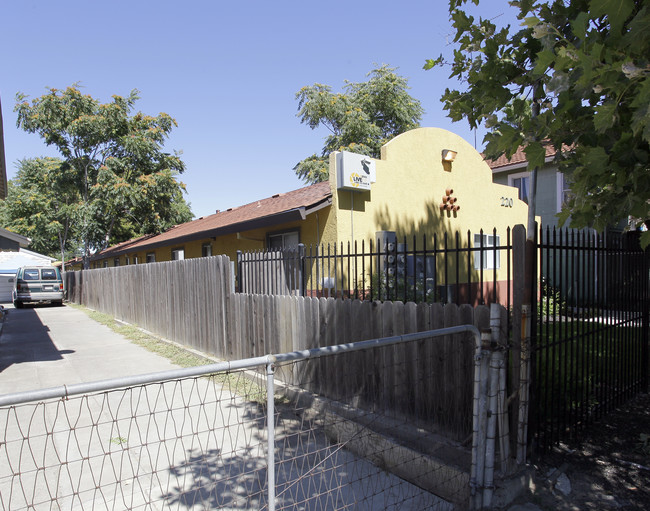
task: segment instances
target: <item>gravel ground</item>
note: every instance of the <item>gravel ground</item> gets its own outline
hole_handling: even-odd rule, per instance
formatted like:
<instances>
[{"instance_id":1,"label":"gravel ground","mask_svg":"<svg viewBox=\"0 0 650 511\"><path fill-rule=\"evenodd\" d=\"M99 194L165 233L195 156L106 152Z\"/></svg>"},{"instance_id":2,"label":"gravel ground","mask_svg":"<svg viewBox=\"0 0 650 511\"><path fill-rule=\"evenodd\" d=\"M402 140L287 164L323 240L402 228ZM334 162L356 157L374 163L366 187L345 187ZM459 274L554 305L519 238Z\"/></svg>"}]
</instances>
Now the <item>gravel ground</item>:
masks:
<instances>
[{"instance_id":1,"label":"gravel ground","mask_svg":"<svg viewBox=\"0 0 650 511\"><path fill-rule=\"evenodd\" d=\"M650 395L642 394L593 425L579 444L563 444L534 464L536 477L529 492L518 499L508 508L512 511L533 510L650 510Z\"/></svg>"}]
</instances>

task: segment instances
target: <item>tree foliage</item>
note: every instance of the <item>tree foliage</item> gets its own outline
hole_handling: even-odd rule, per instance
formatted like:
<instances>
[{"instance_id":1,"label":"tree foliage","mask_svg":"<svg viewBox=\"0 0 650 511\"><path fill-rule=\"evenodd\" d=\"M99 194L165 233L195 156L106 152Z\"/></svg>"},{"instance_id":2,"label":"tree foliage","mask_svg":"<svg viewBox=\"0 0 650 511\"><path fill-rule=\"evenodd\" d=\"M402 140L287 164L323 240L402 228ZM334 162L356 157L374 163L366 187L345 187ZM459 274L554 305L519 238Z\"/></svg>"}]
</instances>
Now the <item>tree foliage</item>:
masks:
<instances>
[{"instance_id":1,"label":"tree foliage","mask_svg":"<svg viewBox=\"0 0 650 511\"><path fill-rule=\"evenodd\" d=\"M77 86L73 85L64 90L50 89L48 93L29 102L24 95L18 94L15 110L18 117L17 124L26 131L40 135L48 145L55 146L63 157L58 169L78 195L75 213L77 234L83 245L86 261L92 250L101 250L110 244L143 234L161 232L172 225L192 219L191 212L183 197L184 186L175 179L185 168L179 154L171 154L164 151L164 143L176 123L169 115L162 113L151 117L140 112L130 115L138 99L138 92L134 89L128 97L113 96L112 102L103 104L89 95L83 95ZM39 160L43 169L44 160Z\"/></svg>"},{"instance_id":2,"label":"tree foliage","mask_svg":"<svg viewBox=\"0 0 650 511\"><path fill-rule=\"evenodd\" d=\"M19 161L17 176L8 183L8 193L6 199L0 205L0 216L5 227L14 232L31 238L30 249L55 257L64 257L74 250L79 240L75 239L76 227L79 217L80 196L69 174L62 170L62 160L55 158L36 158Z\"/></svg>"},{"instance_id":3,"label":"tree foliage","mask_svg":"<svg viewBox=\"0 0 650 511\"><path fill-rule=\"evenodd\" d=\"M327 156L333 151L346 150L378 158L381 146L397 135L419 126L419 122L424 111L419 101L411 97L408 91L408 80L396 74L396 69L383 65L370 72L368 81L360 83L346 82L343 93L333 93L330 86L319 84L303 87L296 95L299 105L298 115L302 123L313 129L323 126L331 132L327 137L320 156L315 154L298 163L294 168L297 175L306 182L313 183L328 179L328 167Z\"/></svg>"},{"instance_id":4,"label":"tree foliage","mask_svg":"<svg viewBox=\"0 0 650 511\"><path fill-rule=\"evenodd\" d=\"M510 1L522 23L520 29L498 28L491 20L477 19L470 15L466 0L450 0L449 11L456 31L454 59L451 63L451 76L465 83L465 90L447 90L442 98L452 120L466 119L472 128L483 123L491 130L485 137L487 157L509 156L523 144L531 168L544 165L544 144L551 143L556 150L559 168L568 178L572 193L560 216L561 223L569 220L572 227L591 226L600 230L629 216L650 227L650 26L650 7L645 0L562 0L548 1L528 0ZM441 58L425 62L425 69L448 64ZM642 235L643 245L650 243L650 232Z\"/></svg>"}]
</instances>

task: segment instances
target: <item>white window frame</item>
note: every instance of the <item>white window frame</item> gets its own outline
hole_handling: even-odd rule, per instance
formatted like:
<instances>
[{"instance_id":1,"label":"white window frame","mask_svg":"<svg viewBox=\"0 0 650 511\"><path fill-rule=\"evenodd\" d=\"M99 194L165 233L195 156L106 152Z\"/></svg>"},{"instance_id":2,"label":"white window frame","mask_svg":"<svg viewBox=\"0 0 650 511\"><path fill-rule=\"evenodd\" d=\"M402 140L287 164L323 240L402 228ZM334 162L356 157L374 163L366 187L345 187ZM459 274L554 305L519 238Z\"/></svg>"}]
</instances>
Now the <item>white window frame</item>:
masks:
<instances>
[{"instance_id":1,"label":"white window frame","mask_svg":"<svg viewBox=\"0 0 650 511\"><path fill-rule=\"evenodd\" d=\"M531 183L530 178L530 174L529 170L524 172L514 173L508 175L508 185L512 187L516 187L515 183L514 185L514 180L517 179L524 178L528 178L529 188L528 192L529 194L529 201L530 199L530 192L531 194L530 185ZM519 191L518 193L518 199L523 201L524 200L519 198Z\"/></svg>"},{"instance_id":2,"label":"white window frame","mask_svg":"<svg viewBox=\"0 0 650 511\"><path fill-rule=\"evenodd\" d=\"M275 250L289 248L297 247L300 242L300 232L297 228L292 230L284 231L273 233L267 234L267 246L271 251L271 238L281 238L282 242L282 247L276 247ZM292 237L296 236L297 242L293 245L286 244L286 239L291 236Z\"/></svg>"},{"instance_id":3,"label":"white window frame","mask_svg":"<svg viewBox=\"0 0 650 511\"><path fill-rule=\"evenodd\" d=\"M480 270L482 265L483 270L496 270L500 269L500 249L496 250L496 265L493 260L495 253L493 249L494 245L494 238L496 238L496 246L500 248L500 235L496 235L487 233L483 233L483 251L480 250L481 244L481 233L477 233L473 235L474 244L474 248L479 249L474 252L474 270Z\"/></svg>"},{"instance_id":4,"label":"white window frame","mask_svg":"<svg viewBox=\"0 0 650 511\"><path fill-rule=\"evenodd\" d=\"M178 248L172 249L171 253L171 257L172 261L183 260L185 259L184 248L185 247L180 247Z\"/></svg>"},{"instance_id":5,"label":"white window frame","mask_svg":"<svg viewBox=\"0 0 650 511\"><path fill-rule=\"evenodd\" d=\"M558 171L556 174L557 187L556 191L557 205L557 210L558 214L561 211L564 204L565 193L570 191L567 181L563 173Z\"/></svg>"},{"instance_id":6,"label":"white window frame","mask_svg":"<svg viewBox=\"0 0 650 511\"><path fill-rule=\"evenodd\" d=\"M150 252L146 254L146 263L152 263L156 262L155 252Z\"/></svg>"},{"instance_id":7,"label":"white window frame","mask_svg":"<svg viewBox=\"0 0 650 511\"><path fill-rule=\"evenodd\" d=\"M208 257L212 256L212 243L208 242L202 244L201 251L202 253L202 257Z\"/></svg>"}]
</instances>

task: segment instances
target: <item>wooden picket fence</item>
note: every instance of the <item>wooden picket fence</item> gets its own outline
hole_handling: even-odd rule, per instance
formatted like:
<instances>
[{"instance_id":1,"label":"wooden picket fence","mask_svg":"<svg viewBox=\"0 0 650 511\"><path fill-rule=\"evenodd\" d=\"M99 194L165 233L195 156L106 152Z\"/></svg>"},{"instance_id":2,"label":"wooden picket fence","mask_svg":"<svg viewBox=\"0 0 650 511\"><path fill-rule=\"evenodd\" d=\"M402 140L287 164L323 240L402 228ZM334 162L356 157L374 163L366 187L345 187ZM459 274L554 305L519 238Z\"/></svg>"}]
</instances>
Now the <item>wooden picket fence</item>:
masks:
<instances>
[{"instance_id":1,"label":"wooden picket fence","mask_svg":"<svg viewBox=\"0 0 650 511\"><path fill-rule=\"evenodd\" d=\"M222 359L234 360L274 353L282 353L467 324L486 329L489 325L489 311L486 306L366 301L234 293L230 260L225 255L206 258L72 272L64 274L68 300L108 314L158 335ZM471 432L471 413L474 344L469 336L458 335L444 338L358 353L280 370L279 377L284 381L335 399L342 394L350 395L350 385L360 406L383 409L433 422L457 439L461 439Z\"/></svg>"}]
</instances>

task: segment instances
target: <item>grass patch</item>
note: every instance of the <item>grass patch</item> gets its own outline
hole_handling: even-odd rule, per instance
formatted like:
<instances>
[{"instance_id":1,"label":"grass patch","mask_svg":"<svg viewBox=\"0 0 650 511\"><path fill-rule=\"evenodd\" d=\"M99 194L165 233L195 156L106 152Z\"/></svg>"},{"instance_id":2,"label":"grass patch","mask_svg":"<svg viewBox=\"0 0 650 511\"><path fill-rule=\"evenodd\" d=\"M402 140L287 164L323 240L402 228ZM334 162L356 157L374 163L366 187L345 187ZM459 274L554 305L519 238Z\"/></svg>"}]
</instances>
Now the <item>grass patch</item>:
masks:
<instances>
[{"instance_id":1,"label":"grass patch","mask_svg":"<svg viewBox=\"0 0 650 511\"><path fill-rule=\"evenodd\" d=\"M183 367L193 367L215 363L209 358L202 357L144 332L138 327L117 321L112 316L69 303L68 305L84 312L93 320L108 327L113 331L123 336L131 341L135 344L145 348L150 351L166 358L176 365Z\"/></svg>"},{"instance_id":2,"label":"grass patch","mask_svg":"<svg viewBox=\"0 0 650 511\"><path fill-rule=\"evenodd\" d=\"M608 403L615 402L623 395L642 383L643 375L643 330L640 326L618 325L609 325L582 319L569 319L565 321L544 323L538 330L537 345L535 349L536 362L535 373L537 400L542 405L539 409L542 419L550 421L569 421L590 417Z\"/></svg>"},{"instance_id":3,"label":"grass patch","mask_svg":"<svg viewBox=\"0 0 650 511\"><path fill-rule=\"evenodd\" d=\"M76 304L67 303L68 306L84 312L91 319L109 328L116 333L128 339L135 344L166 358L174 364L184 368L213 364L216 362L206 357L202 357L183 348L162 340L145 332L138 327L120 322L108 314L101 313ZM246 377L242 371L211 374L205 376L234 394L247 400L263 404L266 403L266 391L264 386L258 384L254 379ZM279 402L285 400L276 396L275 401Z\"/></svg>"}]
</instances>

